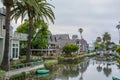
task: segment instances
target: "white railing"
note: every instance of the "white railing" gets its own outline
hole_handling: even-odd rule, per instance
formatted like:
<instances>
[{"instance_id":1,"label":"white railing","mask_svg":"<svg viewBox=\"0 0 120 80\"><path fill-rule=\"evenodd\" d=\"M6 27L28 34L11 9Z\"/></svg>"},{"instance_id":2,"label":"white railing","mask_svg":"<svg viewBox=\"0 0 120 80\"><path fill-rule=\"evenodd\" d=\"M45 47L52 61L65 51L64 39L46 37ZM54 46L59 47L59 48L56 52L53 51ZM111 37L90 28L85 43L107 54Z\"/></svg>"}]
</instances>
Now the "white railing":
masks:
<instances>
[{"instance_id":1,"label":"white railing","mask_svg":"<svg viewBox=\"0 0 120 80\"><path fill-rule=\"evenodd\" d=\"M20 33L15 32L12 36L13 39L26 40L27 40L28 34Z\"/></svg>"}]
</instances>

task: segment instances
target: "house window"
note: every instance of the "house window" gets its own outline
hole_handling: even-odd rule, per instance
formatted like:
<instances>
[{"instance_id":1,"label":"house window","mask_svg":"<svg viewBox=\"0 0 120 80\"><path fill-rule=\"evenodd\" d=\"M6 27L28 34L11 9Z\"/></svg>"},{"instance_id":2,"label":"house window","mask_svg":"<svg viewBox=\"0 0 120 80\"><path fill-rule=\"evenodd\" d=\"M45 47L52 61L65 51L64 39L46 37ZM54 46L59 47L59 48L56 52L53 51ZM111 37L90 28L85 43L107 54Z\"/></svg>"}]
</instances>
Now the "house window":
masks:
<instances>
[{"instance_id":1,"label":"house window","mask_svg":"<svg viewBox=\"0 0 120 80\"><path fill-rule=\"evenodd\" d=\"M19 48L18 44L13 43L12 50L12 58L18 58L18 52L19 54L18 50Z\"/></svg>"}]
</instances>

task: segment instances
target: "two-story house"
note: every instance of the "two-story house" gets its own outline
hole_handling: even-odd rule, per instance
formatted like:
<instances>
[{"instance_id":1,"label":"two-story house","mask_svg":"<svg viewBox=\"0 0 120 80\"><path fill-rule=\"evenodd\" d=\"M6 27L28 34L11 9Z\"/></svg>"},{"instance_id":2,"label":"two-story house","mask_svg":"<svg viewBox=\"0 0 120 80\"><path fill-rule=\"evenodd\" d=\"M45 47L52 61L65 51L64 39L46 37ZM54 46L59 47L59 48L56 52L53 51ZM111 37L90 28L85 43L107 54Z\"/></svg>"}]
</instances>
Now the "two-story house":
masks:
<instances>
[{"instance_id":1,"label":"two-story house","mask_svg":"<svg viewBox=\"0 0 120 80\"><path fill-rule=\"evenodd\" d=\"M54 52L57 53L61 53L62 50L61 49L64 45L69 44L75 44L79 46L79 48L78 53L82 52L86 52L88 48L88 44L86 40L82 39L78 39L77 35L73 35L71 40L69 37L69 34L60 34L52 35L50 32L49 42L49 46L48 44L49 48L50 49L54 49Z\"/></svg>"},{"instance_id":2,"label":"two-story house","mask_svg":"<svg viewBox=\"0 0 120 80\"><path fill-rule=\"evenodd\" d=\"M9 52L10 56L9 54L10 58L10 59L17 60L15 59L19 59L19 47L20 49L19 41L22 40L26 41L27 40L27 36L29 35L26 34L13 32L13 27L10 27L10 40L9 44L10 42L9 47ZM0 11L0 65L2 60L4 50L5 36L5 14L3 13L5 13L3 8L1 8Z\"/></svg>"}]
</instances>

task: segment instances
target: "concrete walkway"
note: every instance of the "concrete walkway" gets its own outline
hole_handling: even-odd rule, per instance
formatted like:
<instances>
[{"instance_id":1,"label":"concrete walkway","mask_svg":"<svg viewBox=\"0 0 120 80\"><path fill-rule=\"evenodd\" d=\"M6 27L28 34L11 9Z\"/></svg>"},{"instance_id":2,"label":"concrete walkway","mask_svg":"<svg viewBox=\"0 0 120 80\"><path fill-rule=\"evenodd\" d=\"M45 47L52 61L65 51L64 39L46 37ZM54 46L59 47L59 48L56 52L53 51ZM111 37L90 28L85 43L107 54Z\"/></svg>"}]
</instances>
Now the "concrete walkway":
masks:
<instances>
[{"instance_id":1,"label":"concrete walkway","mask_svg":"<svg viewBox=\"0 0 120 80\"><path fill-rule=\"evenodd\" d=\"M32 70L34 70L38 68L43 68L44 66L44 64L39 64L41 65L27 67L22 68L14 70L11 70L5 73L7 74L5 76L9 78L10 76L21 73L22 72L28 72Z\"/></svg>"}]
</instances>

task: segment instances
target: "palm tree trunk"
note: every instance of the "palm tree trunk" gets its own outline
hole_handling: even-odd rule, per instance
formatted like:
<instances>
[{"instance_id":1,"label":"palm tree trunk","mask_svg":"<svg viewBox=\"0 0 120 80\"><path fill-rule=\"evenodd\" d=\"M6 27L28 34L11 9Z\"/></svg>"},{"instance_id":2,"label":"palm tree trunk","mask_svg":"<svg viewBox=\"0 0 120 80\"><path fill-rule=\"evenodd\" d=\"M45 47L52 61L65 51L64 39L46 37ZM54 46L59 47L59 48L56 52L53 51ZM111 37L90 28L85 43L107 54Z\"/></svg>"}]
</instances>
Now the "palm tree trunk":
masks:
<instances>
[{"instance_id":1,"label":"palm tree trunk","mask_svg":"<svg viewBox=\"0 0 120 80\"><path fill-rule=\"evenodd\" d=\"M6 5L6 12L5 25L6 32L5 39L5 43L4 50L3 59L1 64L1 68L6 71L8 71L10 66L10 61L9 50L9 46L10 36L9 38L10 34L10 14L11 6L10 5Z\"/></svg>"},{"instance_id":2,"label":"palm tree trunk","mask_svg":"<svg viewBox=\"0 0 120 80\"><path fill-rule=\"evenodd\" d=\"M80 33L81 37L82 40L82 33Z\"/></svg>"},{"instance_id":3,"label":"palm tree trunk","mask_svg":"<svg viewBox=\"0 0 120 80\"><path fill-rule=\"evenodd\" d=\"M29 25L28 38L28 47L26 57L26 62L29 63L30 61L31 49L31 45L32 33L33 21L33 17L29 14L29 10L28 12L29 20Z\"/></svg>"}]
</instances>

